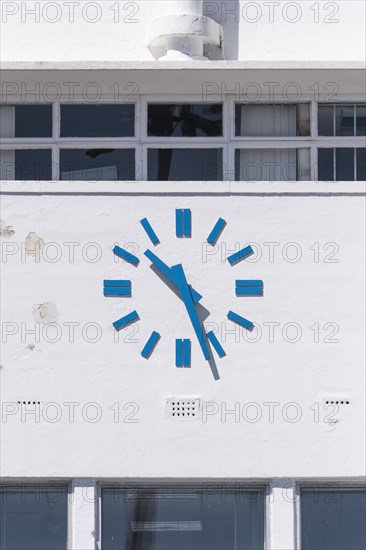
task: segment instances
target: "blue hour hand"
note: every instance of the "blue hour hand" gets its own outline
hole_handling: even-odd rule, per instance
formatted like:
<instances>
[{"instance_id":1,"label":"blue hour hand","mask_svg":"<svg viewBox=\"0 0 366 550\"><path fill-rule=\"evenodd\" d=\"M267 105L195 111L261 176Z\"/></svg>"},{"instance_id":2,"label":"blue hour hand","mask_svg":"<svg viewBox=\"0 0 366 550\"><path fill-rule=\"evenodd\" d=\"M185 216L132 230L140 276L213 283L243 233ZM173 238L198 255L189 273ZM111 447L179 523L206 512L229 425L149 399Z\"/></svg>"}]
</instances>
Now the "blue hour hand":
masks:
<instances>
[{"instance_id":1,"label":"blue hour hand","mask_svg":"<svg viewBox=\"0 0 366 550\"><path fill-rule=\"evenodd\" d=\"M144 254L161 273L175 286L179 287L176 276L174 275L173 270L158 257L151 251L151 250L147 249ZM190 292L193 300L194 304L198 303L203 297L189 285Z\"/></svg>"},{"instance_id":2,"label":"blue hour hand","mask_svg":"<svg viewBox=\"0 0 366 550\"><path fill-rule=\"evenodd\" d=\"M176 281L186 308L204 356L206 360L211 360L211 355L207 343L206 337L198 316L191 293L190 288L187 282L183 268L181 264L179 264L171 268L173 275Z\"/></svg>"}]
</instances>

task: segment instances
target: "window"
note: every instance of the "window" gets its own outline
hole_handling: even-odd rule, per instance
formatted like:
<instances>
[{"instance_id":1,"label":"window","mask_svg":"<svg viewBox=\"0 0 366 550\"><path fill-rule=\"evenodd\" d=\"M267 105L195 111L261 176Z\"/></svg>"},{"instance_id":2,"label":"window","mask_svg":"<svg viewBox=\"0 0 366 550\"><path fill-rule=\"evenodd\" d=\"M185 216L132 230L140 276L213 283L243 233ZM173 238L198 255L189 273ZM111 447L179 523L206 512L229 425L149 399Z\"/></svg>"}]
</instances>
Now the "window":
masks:
<instances>
[{"instance_id":1,"label":"window","mask_svg":"<svg viewBox=\"0 0 366 550\"><path fill-rule=\"evenodd\" d=\"M133 149L60 149L60 179L71 181L79 180L92 181L131 181L135 179L135 153Z\"/></svg>"},{"instance_id":2,"label":"window","mask_svg":"<svg viewBox=\"0 0 366 550\"><path fill-rule=\"evenodd\" d=\"M210 149L198 148L194 149L188 148L162 148L156 149L150 148L148 151L148 180L153 181L159 180L174 181L180 180L193 181L206 181L210 180L215 181L222 180L222 149Z\"/></svg>"},{"instance_id":3,"label":"window","mask_svg":"<svg viewBox=\"0 0 366 550\"><path fill-rule=\"evenodd\" d=\"M52 105L0 105L0 138L46 138L52 136Z\"/></svg>"},{"instance_id":4,"label":"window","mask_svg":"<svg viewBox=\"0 0 366 550\"><path fill-rule=\"evenodd\" d=\"M0 150L0 169L1 179L6 180L23 180L48 181L52 180L52 153L50 149L22 149L18 150Z\"/></svg>"},{"instance_id":5,"label":"window","mask_svg":"<svg viewBox=\"0 0 366 550\"><path fill-rule=\"evenodd\" d=\"M235 136L252 137L289 137L310 136L310 104L306 103L292 104L275 104L236 104L235 131Z\"/></svg>"},{"instance_id":6,"label":"window","mask_svg":"<svg viewBox=\"0 0 366 550\"><path fill-rule=\"evenodd\" d=\"M301 550L364 550L366 546L366 490L346 490L337 488L330 490L301 490Z\"/></svg>"},{"instance_id":7,"label":"window","mask_svg":"<svg viewBox=\"0 0 366 550\"><path fill-rule=\"evenodd\" d=\"M318 148L318 179L321 181L362 181L366 180L366 148Z\"/></svg>"},{"instance_id":8,"label":"window","mask_svg":"<svg viewBox=\"0 0 366 550\"><path fill-rule=\"evenodd\" d=\"M133 137L135 134L135 120L134 105L129 104L119 105L72 105L61 105L61 137L84 137L88 138L107 137Z\"/></svg>"},{"instance_id":9,"label":"window","mask_svg":"<svg viewBox=\"0 0 366 550\"><path fill-rule=\"evenodd\" d=\"M275 101L239 102L228 94L227 99L206 104L199 96L173 96L166 102L159 96L141 96L136 102L116 103L103 99L97 103L69 103L0 105L0 176L2 180L41 181L88 181L92 183L107 181L231 181L267 182L326 181L362 181L366 179L366 104L358 102L330 103L303 102L293 103ZM316 134L316 117L318 121L318 134Z\"/></svg>"},{"instance_id":10,"label":"window","mask_svg":"<svg viewBox=\"0 0 366 550\"><path fill-rule=\"evenodd\" d=\"M50 488L44 487L33 490L23 488L19 490L9 488L0 492L0 550L67 550L67 488Z\"/></svg>"},{"instance_id":11,"label":"window","mask_svg":"<svg viewBox=\"0 0 366 550\"><path fill-rule=\"evenodd\" d=\"M323 104L319 105L318 116L318 132L319 136L366 136L366 104Z\"/></svg>"},{"instance_id":12,"label":"window","mask_svg":"<svg viewBox=\"0 0 366 550\"><path fill-rule=\"evenodd\" d=\"M148 104L148 136L165 137L219 137L223 135L222 104L170 104L161 103L157 104Z\"/></svg>"},{"instance_id":13,"label":"window","mask_svg":"<svg viewBox=\"0 0 366 550\"><path fill-rule=\"evenodd\" d=\"M164 489L145 489L129 491L105 488L102 492L102 550L264 550L264 490L240 491L206 491L198 488L181 486Z\"/></svg>"},{"instance_id":14,"label":"window","mask_svg":"<svg viewBox=\"0 0 366 550\"><path fill-rule=\"evenodd\" d=\"M237 149L235 155L235 172L237 181L287 181L310 180L310 149L300 148L302 149L285 149L279 148L273 149L263 148L259 149Z\"/></svg>"}]
</instances>

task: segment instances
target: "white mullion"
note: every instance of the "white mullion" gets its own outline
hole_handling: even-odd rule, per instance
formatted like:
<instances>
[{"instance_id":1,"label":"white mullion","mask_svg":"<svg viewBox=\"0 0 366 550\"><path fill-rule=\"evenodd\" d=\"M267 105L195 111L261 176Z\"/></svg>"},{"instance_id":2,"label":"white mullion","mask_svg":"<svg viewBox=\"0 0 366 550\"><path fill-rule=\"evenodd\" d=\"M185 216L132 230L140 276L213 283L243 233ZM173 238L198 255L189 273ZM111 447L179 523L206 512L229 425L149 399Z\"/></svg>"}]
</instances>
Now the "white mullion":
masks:
<instances>
[{"instance_id":1,"label":"white mullion","mask_svg":"<svg viewBox=\"0 0 366 550\"><path fill-rule=\"evenodd\" d=\"M60 179L60 155L59 148L57 144L53 144L55 145L52 145L51 155L52 165L52 180L55 181L59 181Z\"/></svg>"},{"instance_id":2,"label":"white mullion","mask_svg":"<svg viewBox=\"0 0 366 550\"><path fill-rule=\"evenodd\" d=\"M68 546L68 550L95 550L95 539L97 538L96 525L98 500L97 484L94 482L88 482L83 480L73 479L71 486L71 529Z\"/></svg>"},{"instance_id":3,"label":"white mullion","mask_svg":"<svg viewBox=\"0 0 366 550\"><path fill-rule=\"evenodd\" d=\"M275 481L270 484L269 494L267 498L267 530L268 534L267 543L267 550L295 550L297 547L296 508L297 498L297 489L296 484L292 481Z\"/></svg>"}]
</instances>

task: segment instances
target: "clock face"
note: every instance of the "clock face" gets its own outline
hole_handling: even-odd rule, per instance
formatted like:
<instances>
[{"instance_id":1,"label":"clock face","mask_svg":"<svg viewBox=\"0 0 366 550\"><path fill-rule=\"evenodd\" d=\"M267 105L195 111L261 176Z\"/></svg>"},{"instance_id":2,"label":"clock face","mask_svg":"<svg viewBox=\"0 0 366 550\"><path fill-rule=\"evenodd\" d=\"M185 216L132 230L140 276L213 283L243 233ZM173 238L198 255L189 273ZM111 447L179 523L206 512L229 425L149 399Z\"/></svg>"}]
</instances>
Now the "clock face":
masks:
<instances>
[{"instance_id":1,"label":"clock face","mask_svg":"<svg viewBox=\"0 0 366 550\"><path fill-rule=\"evenodd\" d=\"M182 368L191 368L191 350L193 345L198 347L204 360L209 362L212 370L214 364L216 370L215 360L224 358L226 353L214 330L205 331L204 323L210 314L205 306L205 299L195 282L190 280L185 265L177 262L177 257L169 258L164 253L164 247L154 229L152 219L145 218L140 220L141 227L151 244L139 257L116 245L113 249L113 253L118 257L138 269L141 262L146 262L151 267L151 277L156 277L176 296L176 300L183 305L194 335L193 339L178 335L171 344L174 350L175 362L175 367ZM250 245L229 255L226 259L228 275L233 282L236 297L240 299L251 297L262 297L264 289L262 280L244 279L233 279L231 270L236 268L239 272L238 264L255 253ZM104 296L111 299L132 298L133 281L129 279L104 280L103 287ZM177 239L191 239L193 222L191 209L175 209L175 235ZM254 326L253 322L245 317L245 301L241 301L232 309L228 309L226 316L228 321L248 331L253 330ZM164 336L152 327L149 337L141 348L140 353L145 360L149 360L153 353L158 353L159 342ZM132 324L141 321L138 311L131 306L127 312L113 322L114 329L118 332ZM206 241L209 247L215 247L220 239L227 223L221 216L212 227L208 228ZM164 299L160 303L162 311L164 308Z\"/></svg>"}]
</instances>

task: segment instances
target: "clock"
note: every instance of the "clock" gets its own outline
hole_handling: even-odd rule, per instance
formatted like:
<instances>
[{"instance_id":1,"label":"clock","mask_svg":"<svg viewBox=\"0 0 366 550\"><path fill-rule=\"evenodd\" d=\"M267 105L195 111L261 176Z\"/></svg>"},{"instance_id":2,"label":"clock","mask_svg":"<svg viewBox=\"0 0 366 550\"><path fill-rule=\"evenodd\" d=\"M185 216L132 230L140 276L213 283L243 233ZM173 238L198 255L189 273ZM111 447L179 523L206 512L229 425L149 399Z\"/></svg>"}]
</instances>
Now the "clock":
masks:
<instances>
[{"instance_id":1,"label":"clock","mask_svg":"<svg viewBox=\"0 0 366 550\"><path fill-rule=\"evenodd\" d=\"M147 217L140 220L141 228L146 234L152 245L139 257L116 245L112 250L115 255L133 266L138 267L141 262L149 262L151 269L151 276L159 277L169 288L183 304L195 335L194 342L187 338L175 338L174 346L175 360L175 367L182 368L191 368L191 347L193 343L198 346L205 361L213 361L215 353L219 358L225 357L226 353L213 330L206 332L199 313L199 309L204 299L193 281L188 280L185 266L181 263L177 263L177 258L166 258L158 236ZM125 279L119 280L103 280L103 295L108 298L132 297L132 281ZM190 239L192 235L192 214L191 209L175 209L175 235L177 239ZM239 298L252 297L262 297L264 290L263 280L258 280L235 279L235 296ZM142 357L148 360L155 351L162 336L159 332L153 330L140 351ZM225 258L228 268L232 269L254 253L253 248L249 245ZM239 312L231 310L227 311L227 320L249 331L253 330L254 323L242 315L240 306ZM140 320L139 313L131 308L129 312L113 322L114 330L119 331ZM227 224L221 216L214 225L207 237L208 245L214 247L219 240Z\"/></svg>"}]
</instances>

